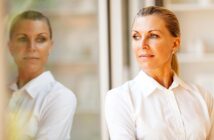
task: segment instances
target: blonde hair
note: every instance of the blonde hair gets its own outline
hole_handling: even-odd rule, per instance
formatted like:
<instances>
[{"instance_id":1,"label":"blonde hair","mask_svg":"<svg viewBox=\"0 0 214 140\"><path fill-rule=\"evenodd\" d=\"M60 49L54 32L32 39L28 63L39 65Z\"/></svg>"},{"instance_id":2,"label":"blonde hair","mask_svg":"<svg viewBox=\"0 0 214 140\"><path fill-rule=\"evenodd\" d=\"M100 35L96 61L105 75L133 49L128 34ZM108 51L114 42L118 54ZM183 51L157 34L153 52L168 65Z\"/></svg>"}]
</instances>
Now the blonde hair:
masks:
<instances>
[{"instance_id":1,"label":"blonde hair","mask_svg":"<svg viewBox=\"0 0 214 140\"><path fill-rule=\"evenodd\" d=\"M139 17L151 15L156 15L163 19L166 25L166 27L170 33L173 37L179 37L180 35L180 29L178 20L174 13L169 10L162 7L156 6L148 6L150 7L146 7L139 10L136 17ZM179 67L176 54L173 54L171 64L171 66L173 70L177 75L179 71Z\"/></svg>"},{"instance_id":2,"label":"blonde hair","mask_svg":"<svg viewBox=\"0 0 214 140\"><path fill-rule=\"evenodd\" d=\"M39 11L27 10L29 11L25 11L16 16L12 21L9 31L9 37L11 38L16 27L16 26L18 23L19 22L23 20L38 20L46 22L47 25L49 30L50 36L51 39L52 37L52 28L49 20L48 17L47 17L40 12Z\"/></svg>"},{"instance_id":3,"label":"blonde hair","mask_svg":"<svg viewBox=\"0 0 214 140\"><path fill-rule=\"evenodd\" d=\"M171 64L171 66L173 70L176 74L179 74L179 67L177 58L176 54L173 54Z\"/></svg>"}]
</instances>

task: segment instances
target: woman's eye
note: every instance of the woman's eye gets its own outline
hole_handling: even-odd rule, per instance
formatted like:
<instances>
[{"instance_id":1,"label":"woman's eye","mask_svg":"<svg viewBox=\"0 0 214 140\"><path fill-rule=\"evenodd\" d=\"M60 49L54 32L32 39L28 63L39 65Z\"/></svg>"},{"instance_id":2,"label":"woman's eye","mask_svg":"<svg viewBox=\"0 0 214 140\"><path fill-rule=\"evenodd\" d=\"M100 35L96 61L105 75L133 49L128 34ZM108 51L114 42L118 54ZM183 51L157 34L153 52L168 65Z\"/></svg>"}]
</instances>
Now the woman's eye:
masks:
<instances>
[{"instance_id":1,"label":"woman's eye","mask_svg":"<svg viewBox=\"0 0 214 140\"><path fill-rule=\"evenodd\" d=\"M16 40L18 40L18 42L27 42L29 40L25 37L20 37Z\"/></svg>"},{"instance_id":2,"label":"woman's eye","mask_svg":"<svg viewBox=\"0 0 214 140\"><path fill-rule=\"evenodd\" d=\"M46 41L47 39L44 37L40 37L35 40L39 43L42 43Z\"/></svg>"},{"instance_id":3,"label":"woman's eye","mask_svg":"<svg viewBox=\"0 0 214 140\"><path fill-rule=\"evenodd\" d=\"M155 34L151 34L150 37L150 38L155 39L159 38L159 35Z\"/></svg>"},{"instance_id":4,"label":"woman's eye","mask_svg":"<svg viewBox=\"0 0 214 140\"><path fill-rule=\"evenodd\" d=\"M134 35L131 37L135 40L139 40L140 38L140 36L138 35Z\"/></svg>"}]
</instances>

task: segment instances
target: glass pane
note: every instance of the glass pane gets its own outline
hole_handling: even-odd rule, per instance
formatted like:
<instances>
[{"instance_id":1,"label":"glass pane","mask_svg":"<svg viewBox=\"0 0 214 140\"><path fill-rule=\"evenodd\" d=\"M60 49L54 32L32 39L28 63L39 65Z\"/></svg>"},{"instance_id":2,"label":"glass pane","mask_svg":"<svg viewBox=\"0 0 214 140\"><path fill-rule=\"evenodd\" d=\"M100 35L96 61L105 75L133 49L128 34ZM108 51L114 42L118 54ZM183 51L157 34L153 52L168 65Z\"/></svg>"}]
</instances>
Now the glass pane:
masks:
<instances>
[{"instance_id":1,"label":"glass pane","mask_svg":"<svg viewBox=\"0 0 214 140\"><path fill-rule=\"evenodd\" d=\"M97 0L27 0L20 1L16 0L7 0L7 6L8 20L18 13L25 10L30 9L38 10L48 16L51 22L53 30L53 35L54 47L49 58L48 69L52 72L56 79L62 83L74 92L77 98L77 110L74 119L73 128L71 134L71 140L101 140L100 129L100 103L98 73L98 26L97 22L98 18L97 8ZM10 80L14 79L16 75L15 66L10 57L8 59L8 79Z\"/></svg>"}]
</instances>

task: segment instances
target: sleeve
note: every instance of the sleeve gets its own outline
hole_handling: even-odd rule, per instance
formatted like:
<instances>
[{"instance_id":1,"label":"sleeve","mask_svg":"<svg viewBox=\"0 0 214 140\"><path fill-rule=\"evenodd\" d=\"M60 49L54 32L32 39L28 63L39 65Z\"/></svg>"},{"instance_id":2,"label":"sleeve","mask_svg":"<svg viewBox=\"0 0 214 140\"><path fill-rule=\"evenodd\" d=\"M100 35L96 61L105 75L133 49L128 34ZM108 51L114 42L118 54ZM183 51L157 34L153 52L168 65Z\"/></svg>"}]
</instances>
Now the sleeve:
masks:
<instances>
[{"instance_id":1,"label":"sleeve","mask_svg":"<svg viewBox=\"0 0 214 140\"><path fill-rule=\"evenodd\" d=\"M208 107L208 108L210 119L211 126L209 134L207 140L214 140L214 96L212 94L208 93L207 92L207 96L206 100Z\"/></svg>"},{"instance_id":2,"label":"sleeve","mask_svg":"<svg viewBox=\"0 0 214 140\"><path fill-rule=\"evenodd\" d=\"M117 93L107 93L107 95L105 101L105 117L107 125L111 140L135 140L135 125L133 120L131 116L132 113L130 108L131 108L125 101L120 98Z\"/></svg>"},{"instance_id":3,"label":"sleeve","mask_svg":"<svg viewBox=\"0 0 214 140\"><path fill-rule=\"evenodd\" d=\"M73 118L76 108L76 98L73 93L69 91L69 92L65 90L66 91L61 91L57 93L53 93L51 96L53 97L47 97L49 98L45 105L40 117L38 129L38 131L35 139L38 140L70 140L70 135L72 126ZM67 92L65 93L62 92Z\"/></svg>"}]
</instances>

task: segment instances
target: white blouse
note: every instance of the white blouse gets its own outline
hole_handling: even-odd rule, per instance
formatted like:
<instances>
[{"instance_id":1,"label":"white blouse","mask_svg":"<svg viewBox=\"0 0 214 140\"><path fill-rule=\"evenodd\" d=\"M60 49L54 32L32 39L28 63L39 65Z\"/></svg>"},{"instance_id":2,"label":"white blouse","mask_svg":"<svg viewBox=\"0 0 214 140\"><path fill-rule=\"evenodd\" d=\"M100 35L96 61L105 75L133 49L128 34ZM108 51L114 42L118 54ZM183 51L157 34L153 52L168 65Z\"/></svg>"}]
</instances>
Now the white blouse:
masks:
<instances>
[{"instance_id":1,"label":"white blouse","mask_svg":"<svg viewBox=\"0 0 214 140\"><path fill-rule=\"evenodd\" d=\"M10 132L11 136L16 134L15 138L10 138L12 139L29 140L33 139L34 140L70 140L70 130L71 132L73 118L76 107L76 99L75 95L71 91L55 80L51 73L47 71L43 73L34 79L29 82L23 87L20 89L18 89L16 84L10 85L13 92L10 100L8 108L9 108L10 120L12 124L13 130L17 132Z\"/></svg>"},{"instance_id":2,"label":"white blouse","mask_svg":"<svg viewBox=\"0 0 214 140\"><path fill-rule=\"evenodd\" d=\"M214 130L213 126L214 120L214 97L205 90L194 85L187 84L180 79L175 73L174 76L172 85L167 89L162 86L152 78L142 71L132 80L127 82L123 85L108 92L106 96L105 105L105 116L111 140L214 140Z\"/></svg>"}]
</instances>

